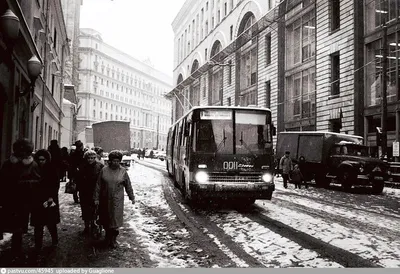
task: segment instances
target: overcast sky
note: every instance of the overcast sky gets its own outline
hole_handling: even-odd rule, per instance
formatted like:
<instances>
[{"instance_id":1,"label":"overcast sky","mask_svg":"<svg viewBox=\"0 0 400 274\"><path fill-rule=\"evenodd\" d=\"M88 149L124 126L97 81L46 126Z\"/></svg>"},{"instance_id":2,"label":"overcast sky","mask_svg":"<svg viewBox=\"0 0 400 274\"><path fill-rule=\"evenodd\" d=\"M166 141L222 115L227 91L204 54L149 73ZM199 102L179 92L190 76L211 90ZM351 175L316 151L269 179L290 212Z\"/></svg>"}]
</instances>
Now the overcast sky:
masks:
<instances>
[{"instance_id":1,"label":"overcast sky","mask_svg":"<svg viewBox=\"0 0 400 274\"><path fill-rule=\"evenodd\" d=\"M84 0L81 10L81 28L93 28L101 33L104 42L142 61L149 58L154 67L159 70L172 77L173 65L173 39L172 22L186 0Z\"/></svg>"}]
</instances>

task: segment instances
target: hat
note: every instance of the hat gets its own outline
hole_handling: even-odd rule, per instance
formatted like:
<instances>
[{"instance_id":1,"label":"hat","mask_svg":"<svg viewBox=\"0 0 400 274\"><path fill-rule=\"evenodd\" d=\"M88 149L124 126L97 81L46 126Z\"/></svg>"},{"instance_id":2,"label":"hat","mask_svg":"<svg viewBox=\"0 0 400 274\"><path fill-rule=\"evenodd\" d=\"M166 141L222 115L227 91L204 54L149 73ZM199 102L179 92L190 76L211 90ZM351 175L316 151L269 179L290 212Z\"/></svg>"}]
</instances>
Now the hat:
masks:
<instances>
[{"instance_id":1,"label":"hat","mask_svg":"<svg viewBox=\"0 0 400 274\"><path fill-rule=\"evenodd\" d=\"M28 156L32 154L34 146L32 142L27 139L23 138L22 139L18 139L13 145L13 151L15 156Z\"/></svg>"},{"instance_id":2,"label":"hat","mask_svg":"<svg viewBox=\"0 0 400 274\"><path fill-rule=\"evenodd\" d=\"M79 140L78 139L75 143L75 146L78 147L82 147L83 145L83 143Z\"/></svg>"}]
</instances>

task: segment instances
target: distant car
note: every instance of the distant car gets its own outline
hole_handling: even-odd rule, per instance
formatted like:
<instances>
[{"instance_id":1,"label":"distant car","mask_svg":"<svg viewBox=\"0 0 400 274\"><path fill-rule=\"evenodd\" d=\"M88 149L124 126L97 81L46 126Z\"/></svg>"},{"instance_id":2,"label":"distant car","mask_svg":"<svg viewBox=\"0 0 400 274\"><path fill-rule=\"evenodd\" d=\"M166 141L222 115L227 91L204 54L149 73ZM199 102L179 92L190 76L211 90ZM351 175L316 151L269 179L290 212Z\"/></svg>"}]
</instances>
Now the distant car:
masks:
<instances>
[{"instance_id":1,"label":"distant car","mask_svg":"<svg viewBox=\"0 0 400 274\"><path fill-rule=\"evenodd\" d=\"M121 165L127 168L128 168L134 163L134 159L130 156L128 156L124 155L121 162Z\"/></svg>"},{"instance_id":2,"label":"distant car","mask_svg":"<svg viewBox=\"0 0 400 274\"><path fill-rule=\"evenodd\" d=\"M166 158L166 152L164 151L156 151L155 154L154 158L161 159L159 160L164 161Z\"/></svg>"}]
</instances>

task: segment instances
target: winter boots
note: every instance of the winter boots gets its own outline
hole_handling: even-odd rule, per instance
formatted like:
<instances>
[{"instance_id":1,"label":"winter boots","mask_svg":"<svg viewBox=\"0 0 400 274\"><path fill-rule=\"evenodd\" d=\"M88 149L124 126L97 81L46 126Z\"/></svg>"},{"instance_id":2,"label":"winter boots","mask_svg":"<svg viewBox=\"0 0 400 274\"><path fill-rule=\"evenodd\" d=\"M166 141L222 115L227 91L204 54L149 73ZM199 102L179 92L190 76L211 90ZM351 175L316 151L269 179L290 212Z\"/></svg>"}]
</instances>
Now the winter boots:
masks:
<instances>
[{"instance_id":1,"label":"winter boots","mask_svg":"<svg viewBox=\"0 0 400 274\"><path fill-rule=\"evenodd\" d=\"M118 246L116 239L119 234L119 231L116 229L108 229L106 230L105 241L106 245L114 249L115 248Z\"/></svg>"}]
</instances>

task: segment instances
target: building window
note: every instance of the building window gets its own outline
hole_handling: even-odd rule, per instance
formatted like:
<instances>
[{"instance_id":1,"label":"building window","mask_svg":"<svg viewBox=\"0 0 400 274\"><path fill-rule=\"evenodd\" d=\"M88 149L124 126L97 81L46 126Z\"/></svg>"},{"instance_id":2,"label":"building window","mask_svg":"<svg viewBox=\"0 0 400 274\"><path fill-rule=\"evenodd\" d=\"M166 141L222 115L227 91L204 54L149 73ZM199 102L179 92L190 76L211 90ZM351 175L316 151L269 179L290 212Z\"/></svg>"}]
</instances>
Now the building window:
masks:
<instances>
[{"instance_id":1,"label":"building window","mask_svg":"<svg viewBox=\"0 0 400 274\"><path fill-rule=\"evenodd\" d=\"M53 39L54 37L53 41L54 39L53 44L53 48L57 49L56 48L57 44L57 32L55 27L54 30L54 35Z\"/></svg>"},{"instance_id":2,"label":"building window","mask_svg":"<svg viewBox=\"0 0 400 274\"><path fill-rule=\"evenodd\" d=\"M331 30L333 31L340 28L340 0L330 0L330 16Z\"/></svg>"},{"instance_id":3,"label":"building window","mask_svg":"<svg viewBox=\"0 0 400 274\"><path fill-rule=\"evenodd\" d=\"M102 111L100 111L100 119L102 119Z\"/></svg>"},{"instance_id":4,"label":"building window","mask_svg":"<svg viewBox=\"0 0 400 274\"><path fill-rule=\"evenodd\" d=\"M265 90L266 102L266 106L267 108L271 108L271 86L270 81L266 81L265 84Z\"/></svg>"},{"instance_id":5,"label":"building window","mask_svg":"<svg viewBox=\"0 0 400 274\"><path fill-rule=\"evenodd\" d=\"M55 76L56 75L52 74L52 78L51 91L52 96L54 96L55 82Z\"/></svg>"},{"instance_id":6,"label":"building window","mask_svg":"<svg viewBox=\"0 0 400 274\"><path fill-rule=\"evenodd\" d=\"M212 91L211 102L213 105L221 102L221 98L223 85L222 79L223 80L222 74L223 70L221 69L219 69L219 70L213 73L212 80Z\"/></svg>"},{"instance_id":7,"label":"building window","mask_svg":"<svg viewBox=\"0 0 400 274\"><path fill-rule=\"evenodd\" d=\"M207 47L205 50L205 59L207 59Z\"/></svg>"},{"instance_id":8,"label":"building window","mask_svg":"<svg viewBox=\"0 0 400 274\"><path fill-rule=\"evenodd\" d=\"M228 106L231 106L231 97L229 97L228 96L227 101Z\"/></svg>"},{"instance_id":9,"label":"building window","mask_svg":"<svg viewBox=\"0 0 400 274\"><path fill-rule=\"evenodd\" d=\"M231 59L228 63L228 85L231 85L232 81L232 63Z\"/></svg>"},{"instance_id":10,"label":"building window","mask_svg":"<svg viewBox=\"0 0 400 274\"><path fill-rule=\"evenodd\" d=\"M230 39L232 42L233 38L233 25L231 25L230 28Z\"/></svg>"},{"instance_id":11,"label":"building window","mask_svg":"<svg viewBox=\"0 0 400 274\"><path fill-rule=\"evenodd\" d=\"M224 5L224 16L226 16L228 12L227 2L225 2Z\"/></svg>"},{"instance_id":12,"label":"building window","mask_svg":"<svg viewBox=\"0 0 400 274\"><path fill-rule=\"evenodd\" d=\"M315 67L294 74L286 78L285 108L285 121L289 121L298 120L306 118L310 118L315 116Z\"/></svg>"},{"instance_id":13,"label":"building window","mask_svg":"<svg viewBox=\"0 0 400 274\"><path fill-rule=\"evenodd\" d=\"M337 53L332 54L330 58L331 58L331 95L339 95L340 93L340 57L339 52L335 52Z\"/></svg>"},{"instance_id":14,"label":"building window","mask_svg":"<svg viewBox=\"0 0 400 274\"><path fill-rule=\"evenodd\" d=\"M246 52L242 54L240 62L241 62L241 68L240 66L241 71L240 75L241 79L240 83L241 87L242 90L250 87L256 84L257 80L257 50L254 46L251 50L247 50Z\"/></svg>"},{"instance_id":15,"label":"building window","mask_svg":"<svg viewBox=\"0 0 400 274\"><path fill-rule=\"evenodd\" d=\"M396 0L371 0L365 1L365 5L366 17L365 23L367 26L367 31L368 33L375 30L378 27L388 22L395 20L400 16L400 1Z\"/></svg>"},{"instance_id":16,"label":"building window","mask_svg":"<svg viewBox=\"0 0 400 274\"><path fill-rule=\"evenodd\" d=\"M97 111L93 110L93 118L96 118L96 112Z\"/></svg>"},{"instance_id":17,"label":"building window","mask_svg":"<svg viewBox=\"0 0 400 274\"><path fill-rule=\"evenodd\" d=\"M382 40L378 40L367 45L366 56L366 96L367 94L366 106L381 105L382 89L382 68L383 70ZM396 37L396 33L387 36L387 73L386 77L387 83L387 103L398 101L398 92L400 89L400 77L398 73L400 65L399 59L398 58L400 50L400 36L397 31L397 40Z\"/></svg>"},{"instance_id":18,"label":"building window","mask_svg":"<svg viewBox=\"0 0 400 274\"><path fill-rule=\"evenodd\" d=\"M291 25L287 26L287 38L286 36L287 44L286 48L287 62L287 67L290 68L302 62L308 61L311 58L315 56L315 12L316 11L312 10L301 18L293 22Z\"/></svg>"},{"instance_id":19,"label":"building window","mask_svg":"<svg viewBox=\"0 0 400 274\"><path fill-rule=\"evenodd\" d=\"M95 108L96 104L96 99L93 99L93 105Z\"/></svg>"},{"instance_id":20,"label":"building window","mask_svg":"<svg viewBox=\"0 0 400 274\"><path fill-rule=\"evenodd\" d=\"M329 121L329 131L332 132L340 133L340 129L342 128L342 124L340 119L332 119L330 120Z\"/></svg>"},{"instance_id":21,"label":"building window","mask_svg":"<svg viewBox=\"0 0 400 274\"><path fill-rule=\"evenodd\" d=\"M266 65L269 65L271 62L271 33L268 33L265 38L265 51L266 61Z\"/></svg>"}]
</instances>

